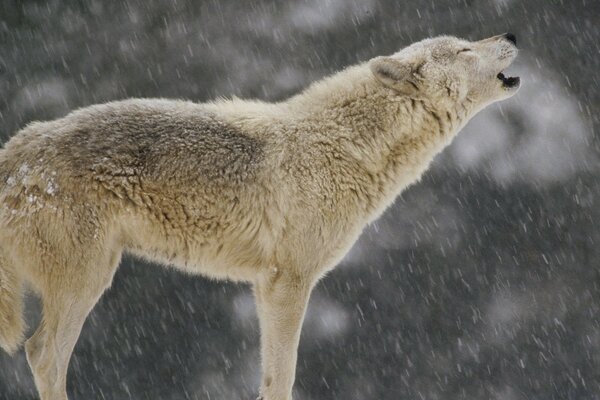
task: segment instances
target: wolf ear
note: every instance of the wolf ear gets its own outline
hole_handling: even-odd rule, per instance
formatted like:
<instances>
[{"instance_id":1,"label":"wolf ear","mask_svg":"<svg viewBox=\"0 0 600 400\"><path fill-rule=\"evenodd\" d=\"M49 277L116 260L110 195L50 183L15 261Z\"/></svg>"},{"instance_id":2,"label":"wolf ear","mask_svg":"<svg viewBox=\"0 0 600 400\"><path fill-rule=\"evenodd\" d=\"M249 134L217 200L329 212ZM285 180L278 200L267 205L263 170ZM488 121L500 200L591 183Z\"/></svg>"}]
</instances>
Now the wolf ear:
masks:
<instances>
[{"instance_id":1,"label":"wolf ear","mask_svg":"<svg viewBox=\"0 0 600 400\"><path fill-rule=\"evenodd\" d=\"M370 63L370 68L376 79L384 85L397 91L409 95L413 95L420 91L418 81L415 77L415 73L418 69L420 64L411 60L404 60L386 56L374 58Z\"/></svg>"}]
</instances>

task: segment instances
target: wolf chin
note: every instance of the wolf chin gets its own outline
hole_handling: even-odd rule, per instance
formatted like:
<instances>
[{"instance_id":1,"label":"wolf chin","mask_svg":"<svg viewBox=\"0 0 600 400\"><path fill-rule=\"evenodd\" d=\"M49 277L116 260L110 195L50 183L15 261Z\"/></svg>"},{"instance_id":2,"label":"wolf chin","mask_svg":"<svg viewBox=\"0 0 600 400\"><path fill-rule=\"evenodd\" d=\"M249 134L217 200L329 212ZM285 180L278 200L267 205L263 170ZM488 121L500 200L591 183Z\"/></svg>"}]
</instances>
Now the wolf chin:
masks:
<instances>
[{"instance_id":1,"label":"wolf chin","mask_svg":"<svg viewBox=\"0 0 600 400\"><path fill-rule=\"evenodd\" d=\"M14 135L0 152L0 346L9 353L17 351L24 339L22 308L23 287L27 284L43 299L43 318L34 335L25 342L26 353L41 400L66 400L67 365L86 317L110 283L124 251L192 273L222 279L250 282L253 286L261 333L262 378L259 398L266 400L291 400L300 331L309 296L316 282L344 256L366 224L378 217L402 190L419 179L433 158L477 111L496 101L511 97L519 88L519 79L502 74L517 55L515 36L506 34L474 42L446 36L423 40L390 56L378 57L321 80L287 101L272 103L234 99L201 104L160 99L132 99L83 108L55 121L32 123Z\"/></svg>"}]
</instances>

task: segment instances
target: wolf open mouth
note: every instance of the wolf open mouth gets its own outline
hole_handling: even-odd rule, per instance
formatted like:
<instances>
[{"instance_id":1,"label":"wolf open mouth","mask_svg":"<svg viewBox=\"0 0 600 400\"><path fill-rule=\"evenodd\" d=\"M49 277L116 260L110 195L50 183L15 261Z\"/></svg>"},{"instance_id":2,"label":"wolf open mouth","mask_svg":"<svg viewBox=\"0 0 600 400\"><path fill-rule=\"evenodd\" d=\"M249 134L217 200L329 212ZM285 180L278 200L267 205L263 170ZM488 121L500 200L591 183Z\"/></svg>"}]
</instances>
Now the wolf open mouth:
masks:
<instances>
[{"instance_id":1,"label":"wolf open mouth","mask_svg":"<svg viewBox=\"0 0 600 400\"><path fill-rule=\"evenodd\" d=\"M503 82L503 87L509 88L513 88L519 85L520 83L520 78L518 77L505 77L505 76L501 71L497 76L497 78Z\"/></svg>"}]
</instances>

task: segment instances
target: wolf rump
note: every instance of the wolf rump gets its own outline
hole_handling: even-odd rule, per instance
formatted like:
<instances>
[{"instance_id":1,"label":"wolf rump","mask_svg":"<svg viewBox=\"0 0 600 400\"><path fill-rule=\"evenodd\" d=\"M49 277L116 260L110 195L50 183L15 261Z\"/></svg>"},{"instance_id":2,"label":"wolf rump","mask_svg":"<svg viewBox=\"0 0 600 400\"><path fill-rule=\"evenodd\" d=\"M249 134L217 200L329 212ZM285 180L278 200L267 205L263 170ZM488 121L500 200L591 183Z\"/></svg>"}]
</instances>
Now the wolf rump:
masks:
<instances>
[{"instance_id":1,"label":"wolf rump","mask_svg":"<svg viewBox=\"0 0 600 400\"><path fill-rule=\"evenodd\" d=\"M474 114L487 105L515 94L520 80L501 74L517 55L515 36L507 34L472 42L446 36L418 42L389 57L378 57L311 85L307 90L281 103L233 100L202 104L180 101L134 99L83 108L55 121L30 124L11 139L0 153L0 345L11 354L23 343L22 286L27 282L43 299L43 320L26 345L26 353L42 400L66 400L66 376L69 359L86 317L112 279L123 251L211 277L252 282L261 330L262 378L260 392L264 400L291 400L300 330L310 292L316 282L341 259L367 223L377 217L406 186L419 179L432 159Z\"/></svg>"}]
</instances>

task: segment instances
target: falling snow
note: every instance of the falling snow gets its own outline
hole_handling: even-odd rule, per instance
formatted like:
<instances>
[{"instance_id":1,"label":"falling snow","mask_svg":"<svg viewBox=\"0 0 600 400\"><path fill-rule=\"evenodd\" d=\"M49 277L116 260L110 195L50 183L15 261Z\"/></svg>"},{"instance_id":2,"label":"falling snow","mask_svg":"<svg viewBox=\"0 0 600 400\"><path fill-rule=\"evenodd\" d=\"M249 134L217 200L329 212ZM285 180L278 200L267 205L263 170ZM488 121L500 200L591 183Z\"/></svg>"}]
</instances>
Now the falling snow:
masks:
<instances>
[{"instance_id":1,"label":"falling snow","mask_svg":"<svg viewBox=\"0 0 600 400\"><path fill-rule=\"evenodd\" d=\"M203 101L223 95L276 101L290 96L312 81L351 64L394 51L424 37L447 33L475 40L510 30L518 36L521 55L512 70L524 80L520 93L508 101L488 108L471 121L451 147L438 157L422 181L405 192L379 221L370 226L342 264L319 284L309 306L300 347L295 399L570 400L599 400L600 384L600 234L597 224L600 164L598 141L600 101L600 1L497 0L482 2L467 0L376 0L204 1L176 0L106 2L98 1L9 2L0 7L0 134L3 142L29 122L56 118L80 106L127 97L170 97ZM126 257L110 289L91 313L76 347L69 374L69 391L73 399L254 399L260 378L258 326L250 287L195 278ZM33 382L22 351L12 358L0 353L0 399L35 399ZM31 203L61 194L56 170L46 172L42 196L26 198ZM5 183L11 186L24 184L35 165L23 164ZM27 315L30 327L36 327L41 307L34 296L27 296Z\"/></svg>"}]
</instances>

